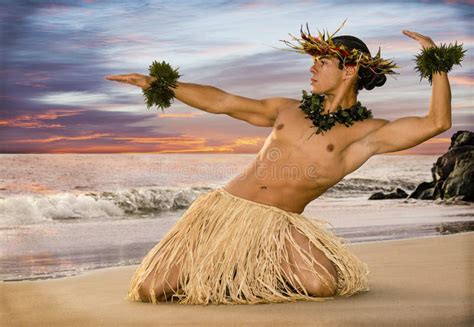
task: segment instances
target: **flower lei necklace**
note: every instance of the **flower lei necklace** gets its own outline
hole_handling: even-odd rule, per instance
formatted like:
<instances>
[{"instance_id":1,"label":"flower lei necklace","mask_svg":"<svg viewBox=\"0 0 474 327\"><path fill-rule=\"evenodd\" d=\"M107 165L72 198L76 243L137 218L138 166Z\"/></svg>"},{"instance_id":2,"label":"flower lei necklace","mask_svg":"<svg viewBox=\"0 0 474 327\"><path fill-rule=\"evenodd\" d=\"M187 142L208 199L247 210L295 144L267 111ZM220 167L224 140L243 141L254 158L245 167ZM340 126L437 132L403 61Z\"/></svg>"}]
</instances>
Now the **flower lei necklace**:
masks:
<instances>
[{"instance_id":1,"label":"flower lei necklace","mask_svg":"<svg viewBox=\"0 0 474 327\"><path fill-rule=\"evenodd\" d=\"M312 93L309 95L304 89L299 108L308 116L304 117L311 120L317 129L315 134L319 134L329 130L337 123L343 124L347 127L350 127L354 121L361 121L373 117L372 112L358 102L350 108L344 109L339 105L336 112L332 112L327 114L321 114L324 110L322 106L325 96Z\"/></svg>"}]
</instances>

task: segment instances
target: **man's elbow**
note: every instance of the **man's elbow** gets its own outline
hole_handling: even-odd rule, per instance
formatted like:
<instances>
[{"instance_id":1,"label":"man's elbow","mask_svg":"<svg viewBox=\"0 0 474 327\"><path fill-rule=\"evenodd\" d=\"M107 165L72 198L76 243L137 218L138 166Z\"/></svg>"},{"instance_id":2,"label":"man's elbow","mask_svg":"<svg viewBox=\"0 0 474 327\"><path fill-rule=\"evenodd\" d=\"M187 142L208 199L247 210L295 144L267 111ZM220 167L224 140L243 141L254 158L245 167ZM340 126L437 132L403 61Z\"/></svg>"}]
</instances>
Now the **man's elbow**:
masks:
<instances>
[{"instance_id":1,"label":"man's elbow","mask_svg":"<svg viewBox=\"0 0 474 327\"><path fill-rule=\"evenodd\" d=\"M451 128L452 126L452 122L450 118L451 117L436 118L430 115L429 115L425 117L424 117L429 125L433 128L435 132L439 132L440 133L445 131Z\"/></svg>"},{"instance_id":2,"label":"man's elbow","mask_svg":"<svg viewBox=\"0 0 474 327\"><path fill-rule=\"evenodd\" d=\"M452 123L450 122L449 122L438 126L438 129L440 133L448 130L452 127Z\"/></svg>"}]
</instances>

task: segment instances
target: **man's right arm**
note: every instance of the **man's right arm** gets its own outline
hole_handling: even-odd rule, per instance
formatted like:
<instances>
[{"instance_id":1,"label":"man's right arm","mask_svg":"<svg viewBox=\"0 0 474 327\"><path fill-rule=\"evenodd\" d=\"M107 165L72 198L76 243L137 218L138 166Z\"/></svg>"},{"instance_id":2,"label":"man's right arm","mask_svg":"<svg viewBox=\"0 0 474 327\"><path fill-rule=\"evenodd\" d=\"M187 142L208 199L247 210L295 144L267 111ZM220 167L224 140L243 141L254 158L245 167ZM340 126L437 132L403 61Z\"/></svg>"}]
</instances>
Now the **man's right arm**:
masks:
<instances>
[{"instance_id":1,"label":"man's right arm","mask_svg":"<svg viewBox=\"0 0 474 327\"><path fill-rule=\"evenodd\" d=\"M258 100L231 94L212 86L181 82L177 82L177 86L174 90L175 94L175 98L190 106L210 113L221 114L226 114L234 118L245 121L255 126L268 127L272 127L281 108L299 101L294 99L278 97Z\"/></svg>"}]
</instances>

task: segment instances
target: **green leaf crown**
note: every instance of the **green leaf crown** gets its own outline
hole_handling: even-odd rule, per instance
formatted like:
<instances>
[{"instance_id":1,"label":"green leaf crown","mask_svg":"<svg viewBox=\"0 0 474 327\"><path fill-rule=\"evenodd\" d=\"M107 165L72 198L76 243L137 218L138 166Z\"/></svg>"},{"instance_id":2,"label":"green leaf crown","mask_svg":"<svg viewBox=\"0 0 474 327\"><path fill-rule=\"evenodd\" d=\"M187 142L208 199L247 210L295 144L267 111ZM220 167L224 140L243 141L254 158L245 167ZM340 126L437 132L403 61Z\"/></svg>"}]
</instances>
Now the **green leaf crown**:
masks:
<instances>
[{"instance_id":1,"label":"green leaf crown","mask_svg":"<svg viewBox=\"0 0 474 327\"><path fill-rule=\"evenodd\" d=\"M399 74L392 69L401 68L392 61L381 58L381 51L380 46L376 55L372 58L369 54L356 49L349 50L346 46L342 44L336 45L332 40L334 36L344 25L347 19L346 19L338 29L333 34L329 34L327 30L323 33L318 30L318 37L312 36L309 30L308 24L306 23L307 32L303 32L303 26L300 30L301 38L296 37L289 33L290 37L299 43L297 45L285 40L280 40L293 50L283 49L300 53L305 53L314 57L325 56L329 56L338 57L344 65L349 64L358 65L370 70L375 74Z\"/></svg>"}]
</instances>

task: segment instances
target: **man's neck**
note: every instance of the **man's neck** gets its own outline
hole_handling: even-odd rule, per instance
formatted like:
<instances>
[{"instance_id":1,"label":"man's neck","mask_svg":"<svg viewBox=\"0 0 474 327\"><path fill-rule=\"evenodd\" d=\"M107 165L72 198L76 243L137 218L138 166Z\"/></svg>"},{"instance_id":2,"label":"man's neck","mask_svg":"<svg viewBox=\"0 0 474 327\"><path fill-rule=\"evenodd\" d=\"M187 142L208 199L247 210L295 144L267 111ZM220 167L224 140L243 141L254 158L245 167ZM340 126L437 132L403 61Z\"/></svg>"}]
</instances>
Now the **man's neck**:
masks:
<instances>
[{"instance_id":1,"label":"man's neck","mask_svg":"<svg viewBox=\"0 0 474 327\"><path fill-rule=\"evenodd\" d=\"M344 89L339 92L335 93L328 92L325 96L323 104L323 115L332 112L336 112L339 105L342 109L346 109L354 106L357 102L357 95L353 92L344 92Z\"/></svg>"}]
</instances>

